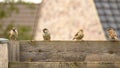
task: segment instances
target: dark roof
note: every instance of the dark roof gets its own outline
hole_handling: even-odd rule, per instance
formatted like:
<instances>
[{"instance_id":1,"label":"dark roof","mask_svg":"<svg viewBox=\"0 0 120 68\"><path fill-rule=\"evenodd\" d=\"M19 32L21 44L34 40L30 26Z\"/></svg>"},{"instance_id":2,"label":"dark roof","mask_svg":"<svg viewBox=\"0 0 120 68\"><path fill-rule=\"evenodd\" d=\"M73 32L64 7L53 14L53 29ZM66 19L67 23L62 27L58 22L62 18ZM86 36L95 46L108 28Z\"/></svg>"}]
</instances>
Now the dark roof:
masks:
<instances>
[{"instance_id":1,"label":"dark roof","mask_svg":"<svg viewBox=\"0 0 120 68\"><path fill-rule=\"evenodd\" d=\"M95 2L95 3L98 13L99 16L102 24L103 26L104 31L105 29L106 38L107 36L107 32L106 31L108 27L112 27L116 30L119 35L120 33L120 0L94 0Z\"/></svg>"}]
</instances>

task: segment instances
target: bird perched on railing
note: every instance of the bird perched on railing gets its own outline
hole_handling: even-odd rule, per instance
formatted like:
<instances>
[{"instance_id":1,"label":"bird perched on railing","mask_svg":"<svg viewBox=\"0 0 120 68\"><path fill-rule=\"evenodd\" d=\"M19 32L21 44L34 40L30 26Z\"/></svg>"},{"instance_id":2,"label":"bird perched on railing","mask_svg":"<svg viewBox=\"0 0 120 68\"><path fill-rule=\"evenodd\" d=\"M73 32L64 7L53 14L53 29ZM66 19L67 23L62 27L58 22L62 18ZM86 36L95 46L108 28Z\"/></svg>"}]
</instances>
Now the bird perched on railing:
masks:
<instances>
[{"instance_id":1,"label":"bird perched on railing","mask_svg":"<svg viewBox=\"0 0 120 68\"><path fill-rule=\"evenodd\" d=\"M51 40L51 37L48 29L46 28L44 28L43 31L43 38L46 42L47 41Z\"/></svg>"},{"instance_id":2,"label":"bird perched on railing","mask_svg":"<svg viewBox=\"0 0 120 68\"><path fill-rule=\"evenodd\" d=\"M16 40L18 37L18 31L14 26L9 32L9 39L12 40Z\"/></svg>"},{"instance_id":3,"label":"bird perched on railing","mask_svg":"<svg viewBox=\"0 0 120 68\"><path fill-rule=\"evenodd\" d=\"M109 29L108 27L108 31L107 29L108 33L109 39L116 40L118 40L118 36L115 30L111 27Z\"/></svg>"},{"instance_id":4,"label":"bird perched on railing","mask_svg":"<svg viewBox=\"0 0 120 68\"><path fill-rule=\"evenodd\" d=\"M84 32L81 28L75 35L73 39L74 41L74 39L78 40L82 40L82 39L84 36Z\"/></svg>"}]
</instances>

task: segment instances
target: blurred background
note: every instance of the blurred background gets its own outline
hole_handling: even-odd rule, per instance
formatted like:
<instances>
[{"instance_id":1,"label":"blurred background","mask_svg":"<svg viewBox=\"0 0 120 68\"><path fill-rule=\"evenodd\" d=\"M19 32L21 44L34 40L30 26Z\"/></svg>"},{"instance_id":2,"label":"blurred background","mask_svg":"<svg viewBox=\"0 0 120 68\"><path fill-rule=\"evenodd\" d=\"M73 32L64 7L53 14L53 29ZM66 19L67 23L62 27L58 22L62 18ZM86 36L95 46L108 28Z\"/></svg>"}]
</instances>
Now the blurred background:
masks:
<instances>
[{"instance_id":1,"label":"blurred background","mask_svg":"<svg viewBox=\"0 0 120 68\"><path fill-rule=\"evenodd\" d=\"M83 29L85 35L84 40L104 40L108 39L107 33L106 31L108 27L113 27L117 32L119 36L120 32L120 0L0 0L0 37L3 38L8 38L8 33L10 29L14 26L18 29L19 33L19 40L32 40L30 39L38 40L42 40L42 29L47 28L48 28L51 34L52 40L71 40L79 29Z\"/></svg>"}]
</instances>

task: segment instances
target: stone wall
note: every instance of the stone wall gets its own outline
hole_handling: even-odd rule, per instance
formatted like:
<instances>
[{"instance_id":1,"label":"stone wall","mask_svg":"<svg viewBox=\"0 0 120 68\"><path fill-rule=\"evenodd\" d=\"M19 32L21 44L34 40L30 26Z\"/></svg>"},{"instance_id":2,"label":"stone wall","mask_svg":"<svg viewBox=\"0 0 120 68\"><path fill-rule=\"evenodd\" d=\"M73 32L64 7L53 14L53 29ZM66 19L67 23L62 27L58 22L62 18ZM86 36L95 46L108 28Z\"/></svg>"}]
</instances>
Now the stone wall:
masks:
<instances>
[{"instance_id":1,"label":"stone wall","mask_svg":"<svg viewBox=\"0 0 120 68\"><path fill-rule=\"evenodd\" d=\"M105 40L104 32L103 32L101 24L99 20L97 12L93 0L74 0L76 1L72 0L43 0L42 4L40 6L39 19L36 32L35 39L36 40L42 40L42 29L44 28L48 28L51 34L52 38L52 40L72 40L72 39L76 33L79 29L83 29L84 30L84 34L85 34L84 40Z\"/></svg>"}]
</instances>

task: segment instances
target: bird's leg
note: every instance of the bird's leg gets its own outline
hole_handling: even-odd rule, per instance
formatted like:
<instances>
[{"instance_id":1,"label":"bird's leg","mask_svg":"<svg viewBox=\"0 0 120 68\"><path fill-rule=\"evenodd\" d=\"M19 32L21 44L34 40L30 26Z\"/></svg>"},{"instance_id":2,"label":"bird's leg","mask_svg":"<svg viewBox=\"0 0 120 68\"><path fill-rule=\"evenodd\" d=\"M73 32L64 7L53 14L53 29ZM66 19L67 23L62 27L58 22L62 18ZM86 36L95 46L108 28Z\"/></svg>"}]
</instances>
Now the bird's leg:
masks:
<instances>
[{"instance_id":1,"label":"bird's leg","mask_svg":"<svg viewBox=\"0 0 120 68\"><path fill-rule=\"evenodd\" d=\"M10 41L12 39L12 35L10 35L9 37Z\"/></svg>"},{"instance_id":2,"label":"bird's leg","mask_svg":"<svg viewBox=\"0 0 120 68\"><path fill-rule=\"evenodd\" d=\"M16 41L18 36L16 35L15 35L15 39Z\"/></svg>"}]
</instances>

